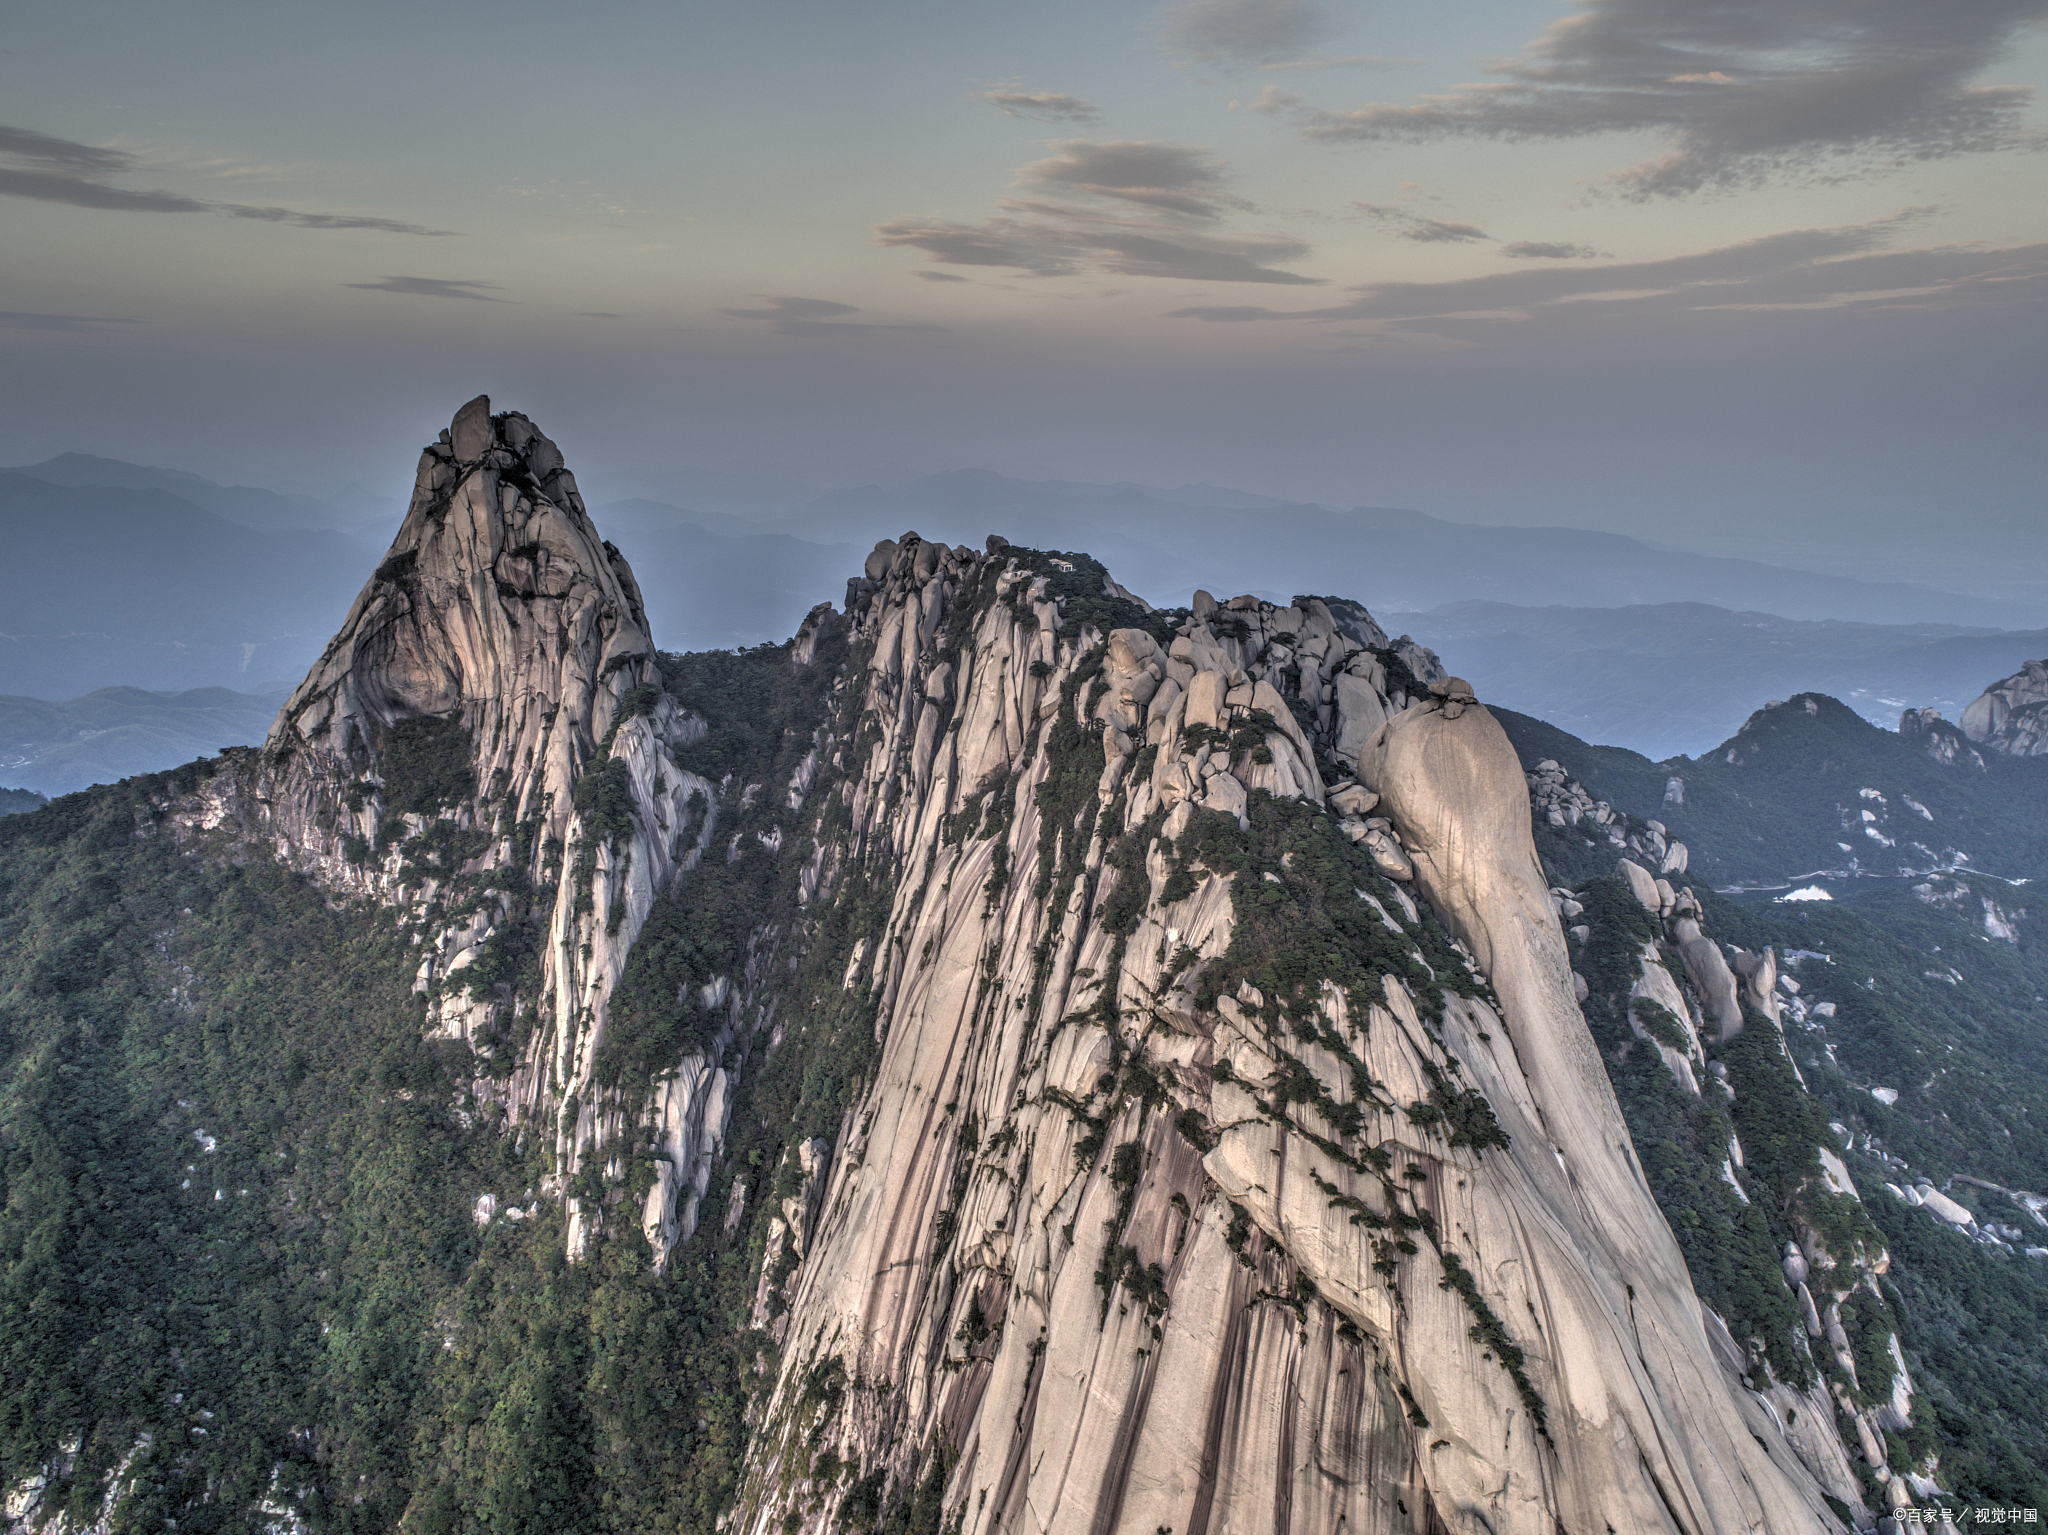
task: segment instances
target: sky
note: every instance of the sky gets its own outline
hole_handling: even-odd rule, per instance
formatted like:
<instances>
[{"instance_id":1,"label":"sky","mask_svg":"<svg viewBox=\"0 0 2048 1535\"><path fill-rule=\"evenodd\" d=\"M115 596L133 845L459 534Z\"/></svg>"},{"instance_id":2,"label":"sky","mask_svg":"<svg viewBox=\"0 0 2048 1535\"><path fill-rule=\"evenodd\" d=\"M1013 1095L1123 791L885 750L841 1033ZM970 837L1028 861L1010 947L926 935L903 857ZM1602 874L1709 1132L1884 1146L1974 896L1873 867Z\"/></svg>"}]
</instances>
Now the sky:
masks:
<instances>
[{"instance_id":1,"label":"sky","mask_svg":"<svg viewBox=\"0 0 2048 1535\"><path fill-rule=\"evenodd\" d=\"M725 478L809 488L978 465L1025 478L1218 484L1334 505L1405 506L1464 521L1606 528L1670 545L1961 585L2043 564L2048 331L2048 0L1379 0L1095 0L998 7L908 0L406 5L80 0L9 8L0 36L0 463L78 450L321 495L351 483L402 495L418 448L475 392L527 413L560 442L587 487L677 501Z\"/></svg>"}]
</instances>

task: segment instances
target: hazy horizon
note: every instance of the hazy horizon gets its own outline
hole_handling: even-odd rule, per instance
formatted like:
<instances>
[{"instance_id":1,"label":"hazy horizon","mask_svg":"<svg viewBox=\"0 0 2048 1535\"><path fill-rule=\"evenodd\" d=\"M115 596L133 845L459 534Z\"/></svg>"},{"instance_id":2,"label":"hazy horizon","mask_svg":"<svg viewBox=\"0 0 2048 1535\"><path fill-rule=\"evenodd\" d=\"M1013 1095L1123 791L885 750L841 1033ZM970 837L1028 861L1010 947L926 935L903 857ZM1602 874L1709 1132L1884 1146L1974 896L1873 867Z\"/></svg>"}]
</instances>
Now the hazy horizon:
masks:
<instances>
[{"instance_id":1,"label":"hazy horizon","mask_svg":"<svg viewBox=\"0 0 2048 1535\"><path fill-rule=\"evenodd\" d=\"M1910 7L1742 4L1695 15L1642 0L1488 0L1411 12L1302 0L1192 0L967 12L914 0L850 11L805 0L742 10L616 2L576 16L520 5L282 13L235 0L164 10L109 0L17 17L1 59L0 182L11 246L0 288L0 461L20 464L75 450L320 496L351 484L400 495L419 443L475 392L532 415L612 497L717 477L831 489L887 466L1169 486L1203 482L1332 506L1408 507L1462 523L1571 526L1821 568L2048 590L2040 549L2046 206L2039 190L2048 56L2041 0L2000 0L1924 24Z\"/></svg>"}]
</instances>

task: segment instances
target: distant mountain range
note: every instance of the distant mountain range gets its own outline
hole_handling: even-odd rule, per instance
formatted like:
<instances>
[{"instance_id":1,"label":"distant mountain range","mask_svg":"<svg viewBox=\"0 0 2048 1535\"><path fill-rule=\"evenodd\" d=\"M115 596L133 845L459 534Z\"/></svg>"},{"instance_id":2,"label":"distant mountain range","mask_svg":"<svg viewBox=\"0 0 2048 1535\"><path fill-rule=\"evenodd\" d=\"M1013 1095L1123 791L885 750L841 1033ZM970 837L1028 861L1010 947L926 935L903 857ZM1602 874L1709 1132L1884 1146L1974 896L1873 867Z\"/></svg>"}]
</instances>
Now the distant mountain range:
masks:
<instances>
[{"instance_id":1,"label":"distant mountain range","mask_svg":"<svg viewBox=\"0 0 2048 1535\"><path fill-rule=\"evenodd\" d=\"M1690 601L1799 619L2031 628L2048 622L2048 611L2033 603L1991 600L1916 585L1868 582L1781 567L1750 558L1714 557L1663 549L1615 534L1563 528L1495 527L1449 522L1414 511L1365 507L1340 511L1194 487L1180 491L1013 480L986 471L962 470L894 486L843 490L761 525L762 529L865 545L913 528L925 537L978 544L989 531L1039 546L1089 549L1119 572L1119 579L1157 604L1182 605L1199 582L1213 580L1219 551L1247 592L1280 600L1313 587L1348 592L1371 607L1423 610L1458 601L1553 602L1589 608Z\"/></svg>"},{"instance_id":2,"label":"distant mountain range","mask_svg":"<svg viewBox=\"0 0 2048 1535\"><path fill-rule=\"evenodd\" d=\"M1151 602L1179 606L1221 567L1241 590L1283 602L1299 591L1351 591L1430 646L1486 697L1654 757L1704 750L1736 728L1758 696L1826 690L1888 727L1906 705L1955 709L1991 680L2048 651L2048 611L1918 586L1862 582L1743 559L1680 553L1600 532L1463 525L1404 510L1333 510L1212 486L1149 487L1022 480L966 469L837 491L795 506L736 502L712 483L689 482L726 509L689 508L643 497L595 505L595 521L638 571L658 644L676 651L745 647L786 637L818 601L840 602L868 547L907 530L977 547L990 532L1045 547L1093 549ZM0 474L0 530L11 555L0 575L0 693L45 700L94 694L95 728L153 740L164 711L144 705L119 726L107 722L119 699L213 688L249 695L306 668L353 601L402 508L356 487L326 499L218 483L188 473L73 452ZM71 787L115 765L86 751L38 781ZM206 750L261 734L254 726L194 746ZM122 773L170 763L120 757Z\"/></svg>"},{"instance_id":3,"label":"distant mountain range","mask_svg":"<svg viewBox=\"0 0 2048 1535\"><path fill-rule=\"evenodd\" d=\"M167 693L126 687L106 688L64 703L0 695L0 784L45 795L58 795L211 756L227 747L261 742L289 690L280 684L270 691L249 694L216 687Z\"/></svg>"},{"instance_id":4,"label":"distant mountain range","mask_svg":"<svg viewBox=\"0 0 2048 1535\"><path fill-rule=\"evenodd\" d=\"M355 532L380 544L387 542L403 514L403 503L387 501L356 485L327 500L247 486L225 486L188 472L139 465L83 453L66 453L10 472L64 487L160 491L246 527L267 531L302 531L322 528Z\"/></svg>"},{"instance_id":5,"label":"distant mountain range","mask_svg":"<svg viewBox=\"0 0 2048 1535\"><path fill-rule=\"evenodd\" d=\"M1991 682L2048 653L2048 630L1989 630L1934 624L1882 624L1797 620L1688 602L1597 608L1463 602L1425 612L1379 611L1388 628L1405 630L1437 652L1451 670L1473 681L1483 698L1544 719L1588 741L1622 744L1653 759L1706 752L1737 730L1761 699L1813 691L1839 698L1874 723L1895 731L1903 708L1936 707L1951 720Z\"/></svg>"}]
</instances>

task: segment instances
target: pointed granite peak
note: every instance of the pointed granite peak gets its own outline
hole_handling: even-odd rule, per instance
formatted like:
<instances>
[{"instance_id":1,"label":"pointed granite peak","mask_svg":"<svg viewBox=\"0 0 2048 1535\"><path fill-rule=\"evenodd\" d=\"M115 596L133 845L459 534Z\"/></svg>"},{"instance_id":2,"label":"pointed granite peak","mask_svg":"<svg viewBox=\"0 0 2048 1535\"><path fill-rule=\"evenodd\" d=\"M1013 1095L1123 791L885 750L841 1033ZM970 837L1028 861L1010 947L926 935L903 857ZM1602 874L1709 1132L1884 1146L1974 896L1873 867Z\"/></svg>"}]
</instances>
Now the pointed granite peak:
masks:
<instances>
[{"instance_id":1,"label":"pointed granite peak","mask_svg":"<svg viewBox=\"0 0 2048 1535\"><path fill-rule=\"evenodd\" d=\"M700 728L663 689L639 589L623 557L599 535L556 446L519 412L491 414L489 398L477 396L423 453L406 519L345 621L272 726L256 796L283 849L320 878L408 909L428 933L417 985L430 999L430 1027L499 1052L494 1080L514 1117L541 1116L557 1136L557 1171L566 1179L596 1132L602 1107L585 1089L613 986L657 890L702 852L712 821L712 785L679 767L669 749ZM501 933L538 950L537 971L515 997L470 982L465 972ZM689 1204L661 1222L671 1241L694 1217ZM553 1116L564 1095L588 1107L559 1126ZM507 1018L524 1009L523 1045L506 1043ZM586 1229L572 1199L571 1252ZM601 776L603 794L577 792L590 774Z\"/></svg>"},{"instance_id":2,"label":"pointed granite peak","mask_svg":"<svg viewBox=\"0 0 2048 1535\"><path fill-rule=\"evenodd\" d=\"M268 743L274 751L318 746L341 760L379 751L385 731L403 717L461 710L476 739L487 742L506 711L562 709L579 759L591 749L618 698L637 684L652 650L641 595L623 558L599 536L558 448L521 413L491 416L488 396L478 396L459 410L448 433L422 453L407 518L340 630L281 713Z\"/></svg>"}]
</instances>

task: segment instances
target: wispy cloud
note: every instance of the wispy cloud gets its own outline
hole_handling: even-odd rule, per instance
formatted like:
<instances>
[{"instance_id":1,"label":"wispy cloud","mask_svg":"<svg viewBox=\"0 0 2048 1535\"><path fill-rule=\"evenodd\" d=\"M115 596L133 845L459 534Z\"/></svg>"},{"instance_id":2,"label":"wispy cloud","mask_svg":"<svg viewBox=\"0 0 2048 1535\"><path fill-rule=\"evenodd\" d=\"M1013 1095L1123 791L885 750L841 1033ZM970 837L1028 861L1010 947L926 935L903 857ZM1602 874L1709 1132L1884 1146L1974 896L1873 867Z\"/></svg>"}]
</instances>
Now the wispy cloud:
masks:
<instances>
[{"instance_id":1,"label":"wispy cloud","mask_svg":"<svg viewBox=\"0 0 2048 1535\"><path fill-rule=\"evenodd\" d=\"M1093 105L1067 93L1028 91L1008 86L990 88L980 93L981 98L1012 116L1051 121L1080 123L1094 121L1099 115L1099 110Z\"/></svg>"},{"instance_id":2,"label":"wispy cloud","mask_svg":"<svg viewBox=\"0 0 2048 1535\"><path fill-rule=\"evenodd\" d=\"M141 167L140 158L126 151L82 144L26 129L0 126L0 195L103 211L158 213L200 213L324 230L349 229L432 237L448 236L454 232L373 216L306 212L287 208L201 200L170 191L133 189L111 185L105 178L132 173Z\"/></svg>"},{"instance_id":3,"label":"wispy cloud","mask_svg":"<svg viewBox=\"0 0 2048 1535\"><path fill-rule=\"evenodd\" d=\"M1499 253L1506 257L1520 259L1594 259L1603 254L1592 247L1580 244L1544 242L1516 241L1502 246Z\"/></svg>"},{"instance_id":4,"label":"wispy cloud","mask_svg":"<svg viewBox=\"0 0 2048 1535\"><path fill-rule=\"evenodd\" d=\"M455 280L403 275L387 275L376 281L346 284L350 288L415 296L476 300L491 302L508 302L487 291L496 288L496 284L480 280Z\"/></svg>"},{"instance_id":5,"label":"wispy cloud","mask_svg":"<svg viewBox=\"0 0 2048 1535\"><path fill-rule=\"evenodd\" d=\"M1053 144L1054 155L1024 167L1016 179L1019 189L1088 194L1206 220L1218 219L1224 208L1249 206L1226 192L1224 169L1208 151L1195 146L1146 141L1072 139Z\"/></svg>"},{"instance_id":6,"label":"wispy cloud","mask_svg":"<svg viewBox=\"0 0 2048 1535\"><path fill-rule=\"evenodd\" d=\"M1231 323L1284 320L1363 321L1405 325L1486 317L1524 320L1597 300L1605 313L1622 304L1661 310L1947 306L1960 303L2037 304L2048 290L2048 244L1998 249L1953 246L1890 250L1900 232L1921 222L1928 209L1909 209L1888 218L1861 224L1790 231L1675 257L1598 265L1533 268L1437 282L1387 282L1359 285L1342 304L1289 312L1257 306L1196 306L1174 311L1173 316Z\"/></svg>"},{"instance_id":7,"label":"wispy cloud","mask_svg":"<svg viewBox=\"0 0 2048 1535\"><path fill-rule=\"evenodd\" d=\"M1314 57L1264 62L1257 66L1260 70L1270 72L1335 69L1389 69L1407 66L1417 63L1415 59L1393 56L1359 54L1340 56Z\"/></svg>"},{"instance_id":8,"label":"wispy cloud","mask_svg":"<svg viewBox=\"0 0 2048 1535\"><path fill-rule=\"evenodd\" d=\"M1368 219L1388 227L1397 237L1415 242L1428 244L1481 242L1491 238L1485 232L1470 224L1428 218L1393 205L1358 202L1353 205Z\"/></svg>"},{"instance_id":9,"label":"wispy cloud","mask_svg":"<svg viewBox=\"0 0 2048 1535\"><path fill-rule=\"evenodd\" d=\"M0 329L62 333L84 332L111 326L123 326L141 322L131 317L86 316L50 313L9 311L0 310Z\"/></svg>"},{"instance_id":10,"label":"wispy cloud","mask_svg":"<svg viewBox=\"0 0 2048 1535\"><path fill-rule=\"evenodd\" d=\"M948 327L927 323L883 323L851 321L848 317L862 312L859 307L835 301L803 297L762 295L762 307L728 307L718 312L731 318L769 323L777 334L802 338L944 332Z\"/></svg>"},{"instance_id":11,"label":"wispy cloud","mask_svg":"<svg viewBox=\"0 0 2048 1535\"><path fill-rule=\"evenodd\" d=\"M1931 11L1925 0L1730 0L1707 6L1687 0L1581 0L1574 14L1550 25L1521 57L1494 68L1495 78L1402 103L1373 103L1348 111L1314 110L1303 128L1309 138L1335 142L1418 142L1457 137L1552 140L1628 132L1663 138L1667 152L1613 173L1606 184L1623 197L1645 199L1752 185L1787 175L1848 175L1967 153L2041 147L2042 136L2025 131L2021 115L2034 94L2024 86L1975 83L2044 12L2042 0L1976 0Z\"/></svg>"},{"instance_id":12,"label":"wispy cloud","mask_svg":"<svg viewBox=\"0 0 2048 1535\"><path fill-rule=\"evenodd\" d=\"M1022 167L1012 182L1018 196L1001 200L995 215L978 223L898 218L875 226L876 239L885 246L913 248L940 265L999 267L1050 277L1089 273L1212 281L1305 285L1321 281L1271 265L1304 257L1309 247L1288 235L1223 233L1222 223L1231 214L1256 210L1231 190L1225 168L1213 154L1197 146L1158 142L1073 139L1053 143L1051 155Z\"/></svg>"},{"instance_id":13,"label":"wispy cloud","mask_svg":"<svg viewBox=\"0 0 2048 1535\"><path fill-rule=\"evenodd\" d=\"M131 168L135 158L127 152L83 144L43 134L38 131L0 125L0 156L40 169L74 175L100 175L113 174Z\"/></svg>"},{"instance_id":14,"label":"wispy cloud","mask_svg":"<svg viewBox=\"0 0 2048 1535\"><path fill-rule=\"evenodd\" d=\"M1160 39L1169 56L1180 62L1244 66L1257 66L1299 59L1300 55L1329 39L1336 29L1325 7L1314 0L1179 0L1162 8L1154 18Z\"/></svg>"}]
</instances>

